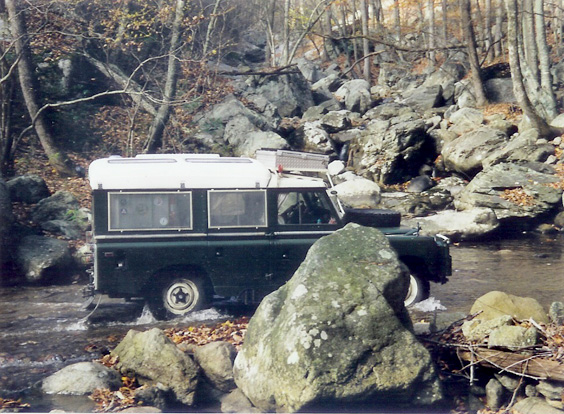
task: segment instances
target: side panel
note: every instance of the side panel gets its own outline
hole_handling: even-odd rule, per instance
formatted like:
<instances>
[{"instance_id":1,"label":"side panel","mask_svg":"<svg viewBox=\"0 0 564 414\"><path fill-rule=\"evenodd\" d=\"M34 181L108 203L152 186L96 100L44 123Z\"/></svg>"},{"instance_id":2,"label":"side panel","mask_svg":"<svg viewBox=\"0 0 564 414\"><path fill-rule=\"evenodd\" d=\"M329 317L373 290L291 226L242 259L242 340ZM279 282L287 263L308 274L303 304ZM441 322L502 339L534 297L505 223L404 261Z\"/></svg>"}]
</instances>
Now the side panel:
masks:
<instances>
[{"instance_id":1,"label":"side panel","mask_svg":"<svg viewBox=\"0 0 564 414\"><path fill-rule=\"evenodd\" d=\"M115 240L97 243L96 254L96 287L98 291L115 297L143 296L147 293L152 293L152 289L156 288L159 281L154 279L155 275L165 269L173 267L193 268L205 272L207 245L206 237L197 237L188 239L168 240L123 241Z\"/></svg>"},{"instance_id":2,"label":"side panel","mask_svg":"<svg viewBox=\"0 0 564 414\"><path fill-rule=\"evenodd\" d=\"M434 282L445 283L447 280L447 276L451 274L451 260L448 245L431 237L425 236L411 236L387 235L391 245L396 251L399 258L407 264L417 265L418 269L412 269L422 277Z\"/></svg>"},{"instance_id":3,"label":"side panel","mask_svg":"<svg viewBox=\"0 0 564 414\"><path fill-rule=\"evenodd\" d=\"M244 290L255 290L257 297L264 295L265 285L268 285L271 277L271 238L266 236L266 232L249 234L245 233L235 233L209 234L208 239L208 252L209 260L207 265L216 293L221 296L239 296Z\"/></svg>"}]
</instances>

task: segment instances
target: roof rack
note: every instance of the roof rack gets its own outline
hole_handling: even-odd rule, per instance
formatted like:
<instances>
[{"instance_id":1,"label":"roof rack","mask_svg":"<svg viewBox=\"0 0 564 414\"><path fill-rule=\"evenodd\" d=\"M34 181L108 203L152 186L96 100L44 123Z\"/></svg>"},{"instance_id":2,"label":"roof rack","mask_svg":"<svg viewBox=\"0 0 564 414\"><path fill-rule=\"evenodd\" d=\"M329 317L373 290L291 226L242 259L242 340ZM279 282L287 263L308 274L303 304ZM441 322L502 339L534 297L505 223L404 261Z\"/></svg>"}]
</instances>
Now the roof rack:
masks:
<instances>
[{"instance_id":1,"label":"roof rack","mask_svg":"<svg viewBox=\"0 0 564 414\"><path fill-rule=\"evenodd\" d=\"M256 151L255 159L273 171L281 172L286 171L313 172L319 172L326 173L329 161L329 156L321 154L286 150L265 149Z\"/></svg>"}]
</instances>

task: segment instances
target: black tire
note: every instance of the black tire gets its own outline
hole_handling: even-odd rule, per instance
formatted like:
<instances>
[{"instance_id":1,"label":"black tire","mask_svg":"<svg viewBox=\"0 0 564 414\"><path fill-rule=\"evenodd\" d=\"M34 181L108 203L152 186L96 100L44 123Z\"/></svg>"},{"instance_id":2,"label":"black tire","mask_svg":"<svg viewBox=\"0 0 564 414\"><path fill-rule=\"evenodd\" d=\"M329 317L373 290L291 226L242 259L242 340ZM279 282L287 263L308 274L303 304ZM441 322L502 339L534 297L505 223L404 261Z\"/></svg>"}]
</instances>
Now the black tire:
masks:
<instances>
[{"instance_id":1,"label":"black tire","mask_svg":"<svg viewBox=\"0 0 564 414\"><path fill-rule=\"evenodd\" d=\"M397 211L386 209L362 209L356 208L354 209L349 209L345 210L345 215L344 219L346 223L351 222L370 227L396 227L400 226L401 218L401 213Z\"/></svg>"},{"instance_id":2,"label":"black tire","mask_svg":"<svg viewBox=\"0 0 564 414\"><path fill-rule=\"evenodd\" d=\"M408 291L405 298L404 303L405 306L408 307L412 306L417 303L422 301L428 299L430 294L430 284L428 280L422 280L419 276L415 275L410 272L409 275L410 281Z\"/></svg>"},{"instance_id":3,"label":"black tire","mask_svg":"<svg viewBox=\"0 0 564 414\"><path fill-rule=\"evenodd\" d=\"M202 279L191 275L170 278L163 284L160 292L160 296L150 298L149 303L152 312L155 317L159 319L182 316L205 308L209 304L208 292Z\"/></svg>"}]
</instances>

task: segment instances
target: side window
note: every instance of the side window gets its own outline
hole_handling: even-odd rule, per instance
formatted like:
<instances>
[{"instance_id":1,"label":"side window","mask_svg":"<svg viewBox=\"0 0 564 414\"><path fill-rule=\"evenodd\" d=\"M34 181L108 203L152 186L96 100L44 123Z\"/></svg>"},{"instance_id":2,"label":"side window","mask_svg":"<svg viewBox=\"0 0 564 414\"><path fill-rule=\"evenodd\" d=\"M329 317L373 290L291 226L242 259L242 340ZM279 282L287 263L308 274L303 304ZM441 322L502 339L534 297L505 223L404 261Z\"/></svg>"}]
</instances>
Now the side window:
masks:
<instances>
[{"instance_id":1,"label":"side window","mask_svg":"<svg viewBox=\"0 0 564 414\"><path fill-rule=\"evenodd\" d=\"M332 215L332 210L330 207L330 201L327 196L323 193L311 191L302 191L300 192L283 192L278 195L278 223L285 225L308 224L336 224L336 219Z\"/></svg>"},{"instance_id":2,"label":"side window","mask_svg":"<svg viewBox=\"0 0 564 414\"><path fill-rule=\"evenodd\" d=\"M265 227L267 222L266 215L266 191L262 190L248 190L230 191L217 190L208 192L208 202L209 228L240 227Z\"/></svg>"},{"instance_id":3,"label":"side window","mask_svg":"<svg viewBox=\"0 0 564 414\"><path fill-rule=\"evenodd\" d=\"M109 193L109 230L161 230L165 229L178 230L188 230L192 228L192 196L190 192L174 193L160 192L158 193Z\"/></svg>"}]
</instances>

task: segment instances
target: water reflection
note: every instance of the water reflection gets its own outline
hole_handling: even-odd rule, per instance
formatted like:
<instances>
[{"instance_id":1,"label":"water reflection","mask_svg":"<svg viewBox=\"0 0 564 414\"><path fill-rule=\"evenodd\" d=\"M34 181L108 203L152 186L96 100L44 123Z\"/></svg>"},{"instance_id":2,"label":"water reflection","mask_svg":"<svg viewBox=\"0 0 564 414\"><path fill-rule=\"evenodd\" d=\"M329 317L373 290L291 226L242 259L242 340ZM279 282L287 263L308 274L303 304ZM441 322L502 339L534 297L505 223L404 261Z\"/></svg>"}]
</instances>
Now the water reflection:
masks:
<instances>
[{"instance_id":1,"label":"water reflection","mask_svg":"<svg viewBox=\"0 0 564 414\"><path fill-rule=\"evenodd\" d=\"M546 236L524 234L518 238L477 243L464 243L452 246L451 253L453 260L453 275L446 285L432 285L431 294L440 300L449 311L469 311L475 299L492 290L498 290L519 296L533 297L547 308L554 301L564 301L564 235Z\"/></svg>"}]
</instances>

